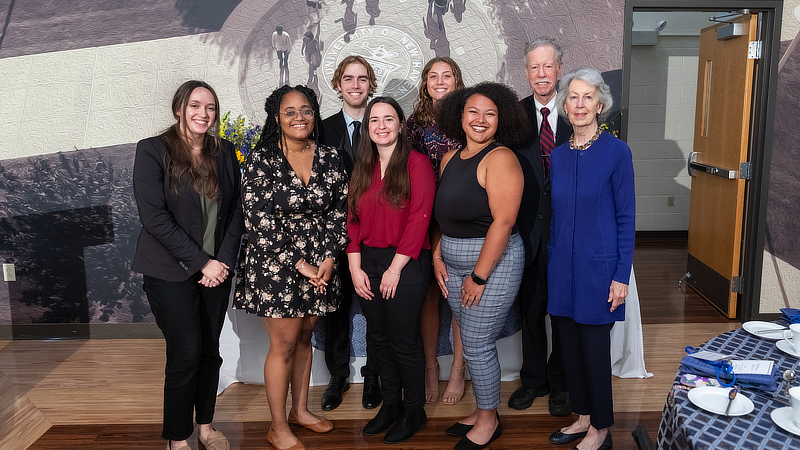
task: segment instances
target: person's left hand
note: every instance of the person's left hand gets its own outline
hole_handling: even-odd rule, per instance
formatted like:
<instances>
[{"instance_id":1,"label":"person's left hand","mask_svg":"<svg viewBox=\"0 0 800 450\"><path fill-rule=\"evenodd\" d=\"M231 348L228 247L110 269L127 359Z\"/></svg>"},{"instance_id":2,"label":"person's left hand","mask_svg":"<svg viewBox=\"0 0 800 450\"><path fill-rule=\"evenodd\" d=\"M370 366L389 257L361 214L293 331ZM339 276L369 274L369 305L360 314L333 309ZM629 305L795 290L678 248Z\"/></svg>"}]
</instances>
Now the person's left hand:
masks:
<instances>
[{"instance_id":1,"label":"person's left hand","mask_svg":"<svg viewBox=\"0 0 800 450\"><path fill-rule=\"evenodd\" d=\"M323 262L319 266L316 276L314 278L316 288L319 292L324 291L325 286L327 286L332 274L334 263L333 259L329 258L325 258Z\"/></svg>"},{"instance_id":2,"label":"person's left hand","mask_svg":"<svg viewBox=\"0 0 800 450\"><path fill-rule=\"evenodd\" d=\"M608 303L611 303L610 312L614 312L619 306L625 303L625 300L628 294L628 285L620 283L616 281L612 281L609 294Z\"/></svg>"},{"instance_id":3,"label":"person's left hand","mask_svg":"<svg viewBox=\"0 0 800 450\"><path fill-rule=\"evenodd\" d=\"M462 286L460 296L461 304L468 309L479 304L485 286L479 286L473 281L471 276L467 276Z\"/></svg>"},{"instance_id":4,"label":"person's left hand","mask_svg":"<svg viewBox=\"0 0 800 450\"><path fill-rule=\"evenodd\" d=\"M389 267L384 273L381 280L380 287L380 291L384 299L390 299L395 297L396 289L400 279L400 275L395 273Z\"/></svg>"}]
</instances>

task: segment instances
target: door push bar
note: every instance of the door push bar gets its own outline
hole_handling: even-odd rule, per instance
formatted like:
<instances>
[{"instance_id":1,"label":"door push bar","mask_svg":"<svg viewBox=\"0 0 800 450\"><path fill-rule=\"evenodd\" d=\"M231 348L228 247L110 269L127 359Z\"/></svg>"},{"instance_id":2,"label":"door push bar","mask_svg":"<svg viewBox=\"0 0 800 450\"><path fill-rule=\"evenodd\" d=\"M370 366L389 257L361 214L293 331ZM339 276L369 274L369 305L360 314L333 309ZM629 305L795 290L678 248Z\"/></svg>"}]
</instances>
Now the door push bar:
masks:
<instances>
[{"instance_id":1,"label":"door push bar","mask_svg":"<svg viewBox=\"0 0 800 450\"><path fill-rule=\"evenodd\" d=\"M687 163L688 172L690 176L695 176L695 171L700 171L727 179L738 179L738 171L725 169L696 162L698 152L691 151Z\"/></svg>"}]
</instances>

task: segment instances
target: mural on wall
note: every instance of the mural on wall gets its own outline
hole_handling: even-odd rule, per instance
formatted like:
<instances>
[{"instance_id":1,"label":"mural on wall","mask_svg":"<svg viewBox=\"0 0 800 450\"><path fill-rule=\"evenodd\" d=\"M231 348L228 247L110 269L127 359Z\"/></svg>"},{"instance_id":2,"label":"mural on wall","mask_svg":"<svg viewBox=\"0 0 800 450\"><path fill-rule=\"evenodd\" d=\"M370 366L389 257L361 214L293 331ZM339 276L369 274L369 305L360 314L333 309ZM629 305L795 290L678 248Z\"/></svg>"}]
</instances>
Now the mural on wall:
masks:
<instances>
[{"instance_id":1,"label":"mural on wall","mask_svg":"<svg viewBox=\"0 0 800 450\"><path fill-rule=\"evenodd\" d=\"M407 112L412 110L422 66L433 56L450 55L461 65L467 85L490 79L511 85L523 98L531 93L521 65L524 42L541 35L555 36L565 49L565 71L584 65L603 70L618 101L621 81L623 0L598 3L581 1L447 0L198 0L115 2L16 2L0 0L0 24L5 24L0 35L0 113L12 123L0 130L0 259L15 262L20 283L0 285L0 323L138 323L154 321L141 289L141 278L128 270L140 227L130 184L136 140L160 133L172 120L168 104L177 85L189 78L202 78L216 88L224 111L245 115L251 123L263 123L263 99L281 84L307 84L320 94L323 117L337 112L342 104L328 83L338 62L350 53L367 57L378 74L378 94L395 96Z\"/></svg>"}]
</instances>

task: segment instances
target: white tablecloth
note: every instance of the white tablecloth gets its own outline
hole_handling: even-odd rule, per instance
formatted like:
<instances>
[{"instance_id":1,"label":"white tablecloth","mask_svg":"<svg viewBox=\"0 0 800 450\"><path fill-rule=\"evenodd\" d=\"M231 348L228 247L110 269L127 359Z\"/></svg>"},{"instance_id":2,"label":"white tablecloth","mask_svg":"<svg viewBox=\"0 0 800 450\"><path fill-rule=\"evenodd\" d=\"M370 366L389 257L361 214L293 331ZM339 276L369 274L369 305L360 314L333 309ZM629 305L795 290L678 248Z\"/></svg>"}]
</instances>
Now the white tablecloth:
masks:
<instances>
[{"instance_id":1,"label":"white tablecloth","mask_svg":"<svg viewBox=\"0 0 800 450\"><path fill-rule=\"evenodd\" d=\"M242 382L252 384L264 384L263 372L269 341L261 318L241 311L229 308L220 340L220 349L223 359L223 364L220 370L218 394L235 382ZM639 301L634 274L632 269L629 287L629 294L626 301L626 321L617 323L611 330L611 348L612 374L622 378L647 378L653 376L645 370L643 347L642 330ZM498 340L497 344L502 372L502 381L518 380L522 360L521 331L509 336ZM312 369L310 385L326 385L329 377L322 350L314 349ZM360 368L365 362L366 357L351 357L351 382L361 382ZM438 357L441 368L441 379L448 379L452 355Z\"/></svg>"}]
</instances>

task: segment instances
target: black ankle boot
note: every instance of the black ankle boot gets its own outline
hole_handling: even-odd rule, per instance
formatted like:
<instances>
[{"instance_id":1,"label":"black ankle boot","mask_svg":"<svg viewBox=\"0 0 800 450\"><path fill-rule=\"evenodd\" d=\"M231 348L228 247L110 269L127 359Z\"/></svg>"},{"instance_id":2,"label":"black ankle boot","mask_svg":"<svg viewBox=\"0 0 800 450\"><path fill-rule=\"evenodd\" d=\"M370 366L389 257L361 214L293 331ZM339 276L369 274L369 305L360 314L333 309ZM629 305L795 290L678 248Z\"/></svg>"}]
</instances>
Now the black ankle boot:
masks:
<instances>
[{"instance_id":1,"label":"black ankle boot","mask_svg":"<svg viewBox=\"0 0 800 450\"><path fill-rule=\"evenodd\" d=\"M402 402L398 402L393 404L387 404L384 402L376 416L366 424L362 431L362 435L371 436L384 432L400 417L404 410Z\"/></svg>"},{"instance_id":2,"label":"black ankle boot","mask_svg":"<svg viewBox=\"0 0 800 450\"><path fill-rule=\"evenodd\" d=\"M404 410L395 424L385 435L384 440L385 444L394 444L403 442L413 437L416 432L423 428L426 424L427 417L423 408L411 412Z\"/></svg>"}]
</instances>

